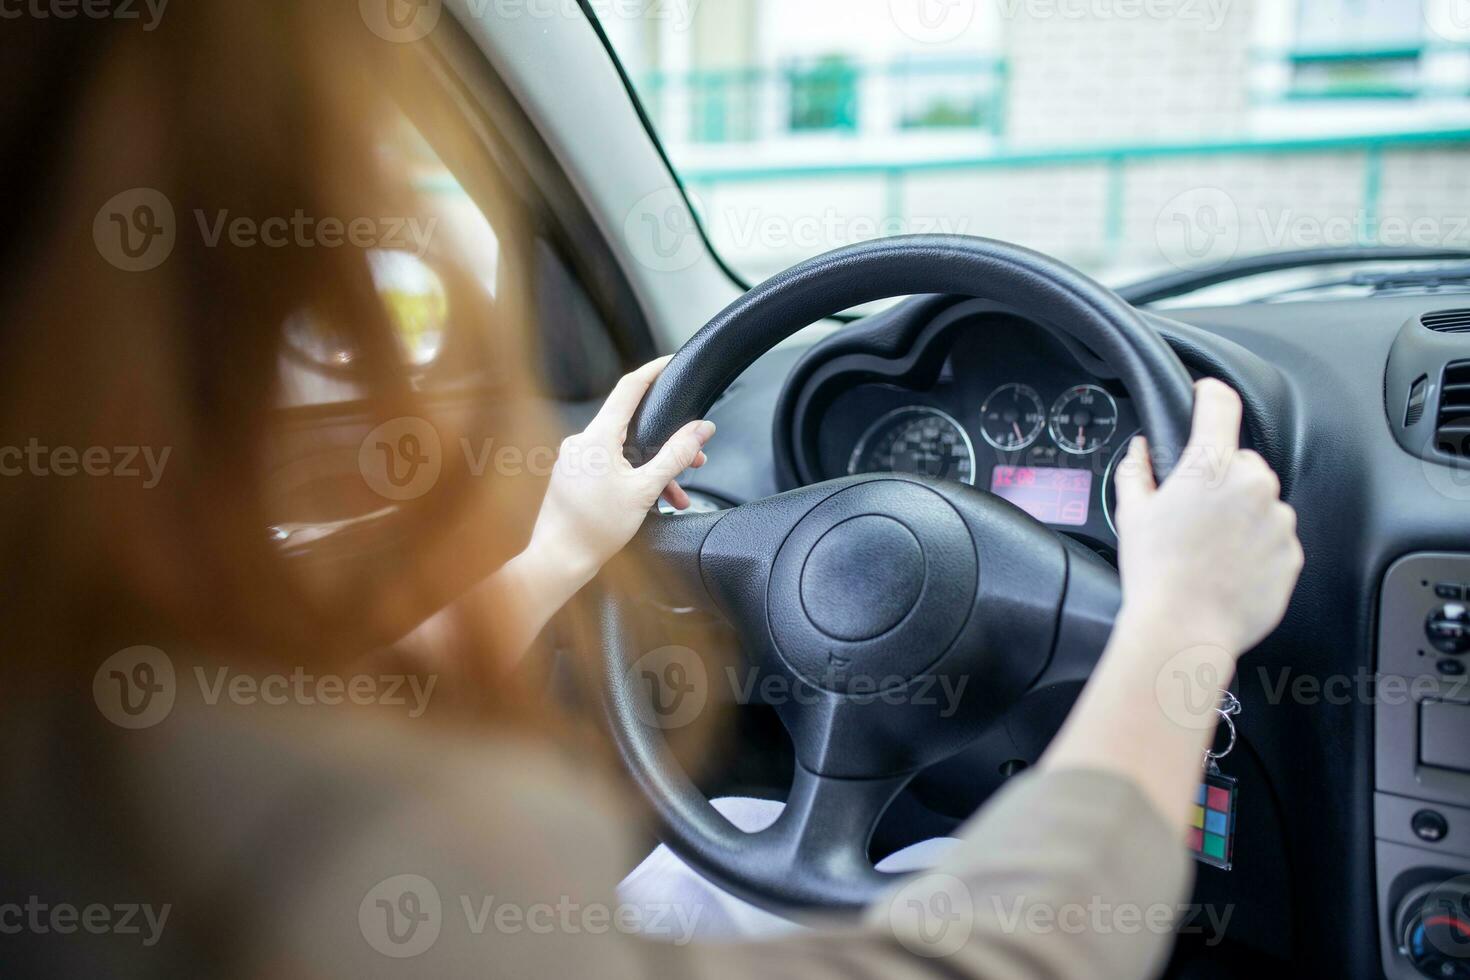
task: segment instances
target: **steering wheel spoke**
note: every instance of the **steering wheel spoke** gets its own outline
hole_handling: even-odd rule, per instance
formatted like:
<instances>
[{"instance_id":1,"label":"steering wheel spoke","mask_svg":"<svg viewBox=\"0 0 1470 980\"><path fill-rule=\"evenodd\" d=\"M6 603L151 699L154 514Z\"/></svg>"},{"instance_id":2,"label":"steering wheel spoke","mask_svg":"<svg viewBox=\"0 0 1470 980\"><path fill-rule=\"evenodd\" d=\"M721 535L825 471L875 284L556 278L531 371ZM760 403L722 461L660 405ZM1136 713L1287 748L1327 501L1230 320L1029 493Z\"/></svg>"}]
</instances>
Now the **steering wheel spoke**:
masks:
<instances>
[{"instance_id":1,"label":"steering wheel spoke","mask_svg":"<svg viewBox=\"0 0 1470 980\"><path fill-rule=\"evenodd\" d=\"M797 764L786 806L774 824L755 836L759 845L792 884L786 900L796 905L814 904L818 900L854 907L862 905L897 877L876 870L868 856L868 844L881 817L912 775L850 779L818 775Z\"/></svg>"}]
</instances>

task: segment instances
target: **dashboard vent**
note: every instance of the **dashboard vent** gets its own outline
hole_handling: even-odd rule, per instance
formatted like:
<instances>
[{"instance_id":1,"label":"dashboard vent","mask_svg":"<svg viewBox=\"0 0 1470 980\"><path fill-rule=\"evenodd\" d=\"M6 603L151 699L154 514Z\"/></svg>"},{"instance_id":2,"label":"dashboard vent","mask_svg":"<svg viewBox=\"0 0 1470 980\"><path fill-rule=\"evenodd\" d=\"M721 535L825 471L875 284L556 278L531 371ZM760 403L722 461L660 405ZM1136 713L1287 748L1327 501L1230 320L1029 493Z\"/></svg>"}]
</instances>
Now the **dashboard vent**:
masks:
<instances>
[{"instance_id":1,"label":"dashboard vent","mask_svg":"<svg viewBox=\"0 0 1470 980\"><path fill-rule=\"evenodd\" d=\"M1457 361L1446 365L1443 372L1439 405L1436 420L1435 445L1439 451L1460 458L1470 458L1470 361Z\"/></svg>"},{"instance_id":2,"label":"dashboard vent","mask_svg":"<svg viewBox=\"0 0 1470 980\"><path fill-rule=\"evenodd\" d=\"M1406 409L1404 423L1405 427L1416 425L1421 419L1423 415L1428 391L1428 380L1427 375L1422 375L1412 384Z\"/></svg>"},{"instance_id":3,"label":"dashboard vent","mask_svg":"<svg viewBox=\"0 0 1470 980\"><path fill-rule=\"evenodd\" d=\"M1470 332L1470 309L1450 309L1423 314L1420 319L1422 325L1437 332L1456 333Z\"/></svg>"}]
</instances>

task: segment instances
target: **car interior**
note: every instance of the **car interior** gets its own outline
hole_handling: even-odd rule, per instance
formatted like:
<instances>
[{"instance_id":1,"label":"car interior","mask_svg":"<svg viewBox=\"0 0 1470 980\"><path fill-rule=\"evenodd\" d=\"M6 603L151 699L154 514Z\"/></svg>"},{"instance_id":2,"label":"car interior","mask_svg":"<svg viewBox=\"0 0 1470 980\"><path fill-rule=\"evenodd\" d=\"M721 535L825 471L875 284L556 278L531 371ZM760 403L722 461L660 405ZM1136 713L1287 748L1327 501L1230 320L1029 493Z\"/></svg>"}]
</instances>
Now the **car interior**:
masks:
<instances>
[{"instance_id":1,"label":"car interior","mask_svg":"<svg viewBox=\"0 0 1470 980\"><path fill-rule=\"evenodd\" d=\"M531 4L503 16L472 0L418 5L435 29L415 39L435 68L448 114L475 135L479 156L442 158L430 121L410 119L392 139L451 234L440 241L494 281L495 185L510 187L533 222L536 338L545 387L569 433L584 425L621 373L664 352L676 355L633 421L630 446L649 453L692 418L718 423L707 465L681 478L694 506L652 517L631 547L661 574L646 595L608 595L601 607L607 726L630 777L658 818L659 840L720 888L781 914L860 908L892 882L874 863L913 843L949 834L1043 752L1088 678L1120 607L1113 474L1133 435L1147 435L1161 477L1186 443L1195 379L1224 379L1244 401L1244 443L1267 459L1297 514L1306 564L1283 624L1243 660L1231 691L1240 705L1221 766L1239 785L1229 852L1199 863L1193 903L1231 910L1227 924L1182 920L1168 976L1236 976L1263 969L1358 978L1470 977L1470 297L1470 242L1452 229L1432 240L1286 238L1265 249L1236 229L1251 219L1222 162L1191 182L1201 227L1233 234L1230 250L1176 261L1102 263L1067 245L1098 197L1104 241L1128 247L1135 228L1172 235L1170 162L1204 152L1176 147L1136 163L1121 151L1005 150L1027 191L999 187L1013 173L988 158L953 173L896 137L869 153L859 104L893 76L847 77L834 55L783 70L778 98L752 82L749 105L781 103L790 141L670 135L674 114L738 129L734 98L688 82L710 37L739 34L731 10L765 3ZM365 426L351 411L350 352L303 330L287 371L286 437L272 470L280 517L271 534L302 561L341 561L372 548L384 507L356 469ZM1424 189L1430 164L1448 167L1445 196L1400 197L1442 222L1470 212L1470 61L1445 122L1368 138L1335 120L1323 134L1267 135L1207 159L1262 166L1254 182L1306 210L1341 159L1363 157L1381 210L1396 179ZM732 694L730 730L704 765L690 767L640 703L649 696L623 668L651 644L632 634L630 605L656 610L669 643L691 629L710 630L766 684ZM949 179L947 194L1022 196L1021 216L996 223L895 222L796 242L800 235L731 237L731 208L798 229L792 216L829 193L840 218L855 182L904 175L876 199L943 218L947 201L923 167ZM415 336L421 391L447 405L474 403L474 384L435 372L436 354L465 329L449 309ZM1359 72L1398 72L1411 56L1357 38L1336 61L1307 51L1284 61L1309 88L1346 63ZM756 835L737 831L708 802L729 795L786 801L777 824ZM936 696L895 702L853 684L853 662L901 687L922 678ZM1044 55L1011 35L1013 103ZM554 622L539 647L549 697L574 697L557 684L560 634ZM650 50L684 29L678 70L649 82ZM1348 112L1353 98L1290 96L1279 111ZM1107 21L1108 5L1081 5L1102 32L1150 33L1157 25ZM1075 217L1056 237L1025 234L1052 206ZM1188 55L1195 34L1170 22L1164 41ZM979 119L951 107L960 121L932 137L936 147ZM841 47L812 15L815 54ZM1075 23L1056 19L1039 32L1061 46ZM1232 190L1229 221L1208 195ZM1470 32L1433 47L1470 50ZM756 16L752 45L776 31ZM1109 65L1107 33L1089 64ZM413 260L433 272L435 250Z\"/></svg>"}]
</instances>

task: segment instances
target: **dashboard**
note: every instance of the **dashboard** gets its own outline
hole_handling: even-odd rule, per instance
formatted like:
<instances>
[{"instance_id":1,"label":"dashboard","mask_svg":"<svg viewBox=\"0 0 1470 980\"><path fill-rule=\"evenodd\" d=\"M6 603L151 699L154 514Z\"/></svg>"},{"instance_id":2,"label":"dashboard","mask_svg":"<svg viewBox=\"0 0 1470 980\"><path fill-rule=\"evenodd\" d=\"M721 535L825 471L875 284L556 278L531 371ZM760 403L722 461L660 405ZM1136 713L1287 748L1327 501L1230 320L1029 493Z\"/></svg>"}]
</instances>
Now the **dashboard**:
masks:
<instances>
[{"instance_id":1,"label":"dashboard","mask_svg":"<svg viewBox=\"0 0 1470 980\"><path fill-rule=\"evenodd\" d=\"M971 484L1010 501L1040 521L1106 550L1116 543L1110 475L1140 426L1131 398L1117 381L1090 370L1061 340L1036 323L1000 312L975 310L925 335L911 352L911 368L893 377L877 377L861 355L845 363L841 356L829 362L825 396L799 422L814 453L816 479L875 472L912 473Z\"/></svg>"},{"instance_id":2,"label":"dashboard","mask_svg":"<svg viewBox=\"0 0 1470 980\"><path fill-rule=\"evenodd\" d=\"M1243 394L1243 442L1261 453L1281 478L1284 498L1296 508L1307 566L1282 626L1242 661L1235 688L1244 709L1230 771L1242 788L1235 870L1199 869L1194 902L1233 909L1227 947L1233 964L1252 974L1290 962L1355 978L1425 976L1415 917L1425 889L1448 880L1470 881L1470 757L1460 721L1470 717L1470 651L1443 653L1442 621L1461 622L1470 578L1470 448L1455 464L1421 448L1432 432L1457 423L1460 385L1470 385L1470 332L1438 329L1446 316L1470 317L1444 296L1407 295L1351 300L1170 309L1168 317L1141 311L1194 377L1221 377ZM926 295L770 352L738 378L710 411L720 430L708 466L686 475L684 486L726 507L872 468L921 472L984 489L1034 470L1013 502L1106 556L1117 542L1110 523L1110 468L1137 426L1135 405L1099 358L1012 311L977 300ZM906 819L964 818L1021 764L1040 756L1076 693L1058 690L1026 703L971 749L915 780ZM1083 422L1086 444L1069 428L1067 392L1091 384L1111 397L1117 423L1107 426L1108 403L1097 399ZM1377 696L1384 677L1419 691L1391 698ZM1200 953L1218 962L1221 948Z\"/></svg>"}]
</instances>

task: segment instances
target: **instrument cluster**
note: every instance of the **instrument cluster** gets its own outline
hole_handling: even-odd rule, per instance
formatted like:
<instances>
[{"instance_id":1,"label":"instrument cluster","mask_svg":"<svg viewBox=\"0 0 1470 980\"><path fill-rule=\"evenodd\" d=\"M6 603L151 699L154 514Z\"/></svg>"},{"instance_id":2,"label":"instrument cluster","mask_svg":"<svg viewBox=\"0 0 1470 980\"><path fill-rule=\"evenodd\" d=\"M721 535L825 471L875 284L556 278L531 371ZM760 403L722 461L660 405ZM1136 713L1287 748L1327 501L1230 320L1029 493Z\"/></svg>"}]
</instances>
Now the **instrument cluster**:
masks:
<instances>
[{"instance_id":1,"label":"instrument cluster","mask_svg":"<svg viewBox=\"0 0 1470 980\"><path fill-rule=\"evenodd\" d=\"M965 330L948 338L951 349L928 384L859 383L833 401L822 420L827 475L891 472L914 474L975 485L1011 501L1040 521L1110 546L1117 538L1112 526L1111 471L1139 426L1131 401L1116 381L1091 375L1076 357L1041 327L1010 322L1004 331Z\"/></svg>"}]
</instances>

